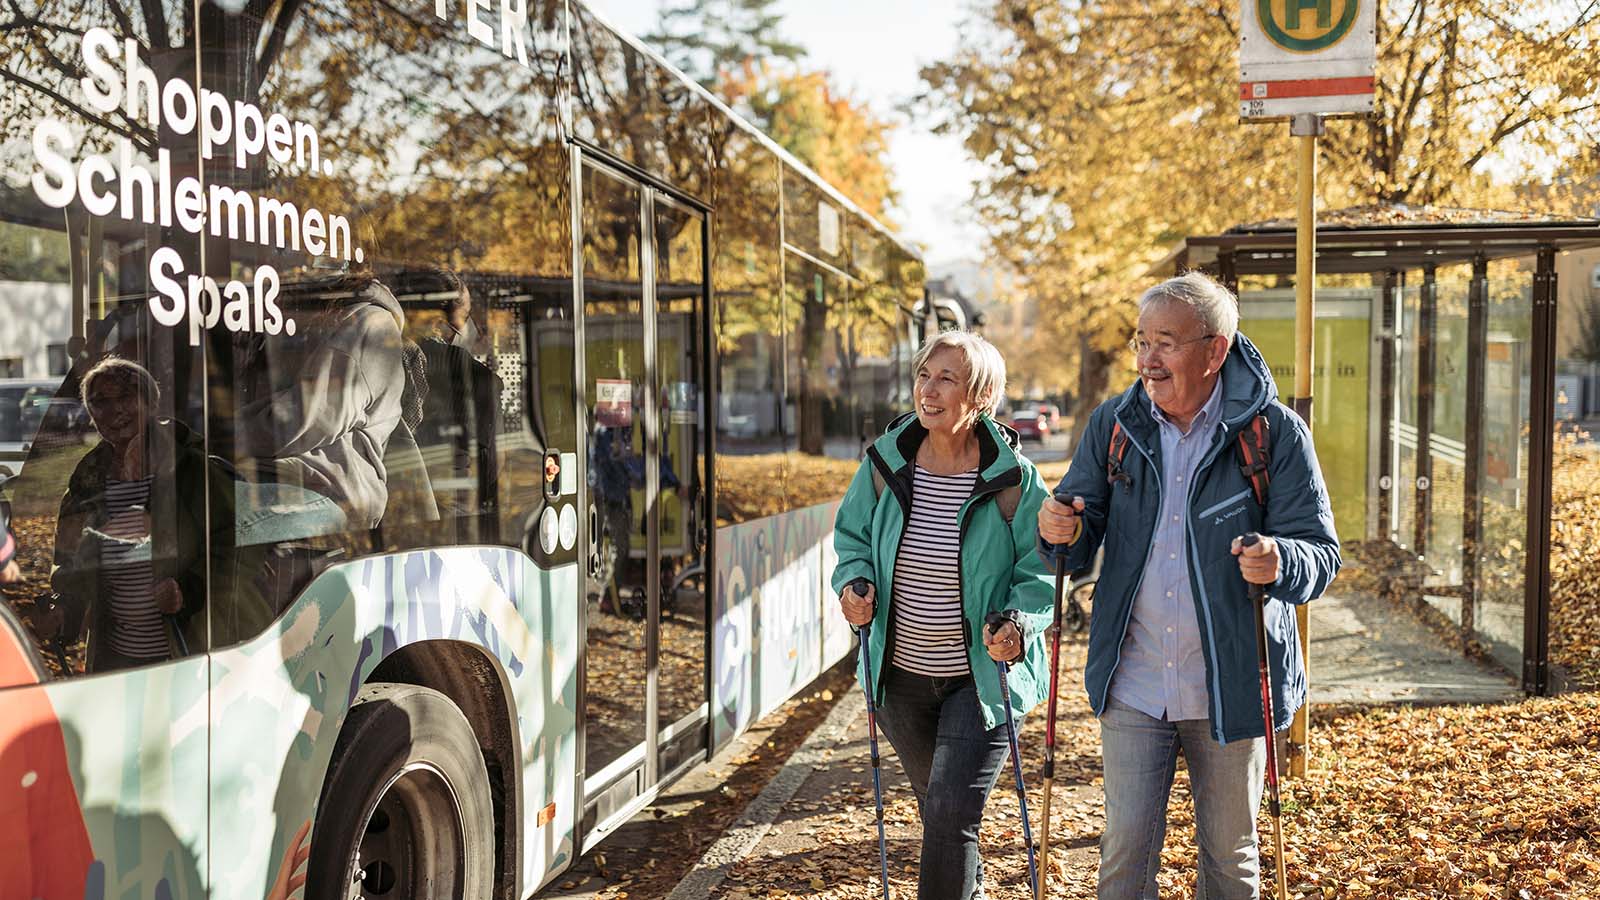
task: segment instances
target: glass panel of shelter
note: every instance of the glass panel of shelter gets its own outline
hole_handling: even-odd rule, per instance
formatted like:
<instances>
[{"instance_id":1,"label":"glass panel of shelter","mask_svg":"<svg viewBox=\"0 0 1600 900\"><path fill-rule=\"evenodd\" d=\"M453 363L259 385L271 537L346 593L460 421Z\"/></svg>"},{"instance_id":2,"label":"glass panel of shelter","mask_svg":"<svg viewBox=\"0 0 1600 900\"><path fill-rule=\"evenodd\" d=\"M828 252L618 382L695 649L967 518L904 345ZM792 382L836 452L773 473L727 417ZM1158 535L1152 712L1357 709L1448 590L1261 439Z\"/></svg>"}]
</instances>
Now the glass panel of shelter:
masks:
<instances>
[{"instance_id":1,"label":"glass panel of shelter","mask_svg":"<svg viewBox=\"0 0 1600 900\"><path fill-rule=\"evenodd\" d=\"M1476 267L1471 262L1398 273L1400 303L1394 391L1396 423L1390 448L1395 472L1392 540L1419 558L1419 599L1481 646L1508 671L1519 672L1523 664L1527 497L1532 259L1507 259ZM1483 347L1473 347L1474 297L1482 291ZM1469 370L1481 356L1483 397L1472 397ZM1474 500L1481 523L1480 543L1473 547L1469 530Z\"/></svg>"},{"instance_id":2,"label":"glass panel of shelter","mask_svg":"<svg viewBox=\"0 0 1600 900\"><path fill-rule=\"evenodd\" d=\"M1483 480L1481 491L1483 538L1478 551L1478 588L1472 622L1473 630L1481 635L1490 652L1508 671L1519 672L1524 654L1526 540L1519 539L1526 527L1528 497L1531 355L1533 259L1490 261L1486 271L1487 317L1484 403L1482 409L1483 445Z\"/></svg>"}]
</instances>

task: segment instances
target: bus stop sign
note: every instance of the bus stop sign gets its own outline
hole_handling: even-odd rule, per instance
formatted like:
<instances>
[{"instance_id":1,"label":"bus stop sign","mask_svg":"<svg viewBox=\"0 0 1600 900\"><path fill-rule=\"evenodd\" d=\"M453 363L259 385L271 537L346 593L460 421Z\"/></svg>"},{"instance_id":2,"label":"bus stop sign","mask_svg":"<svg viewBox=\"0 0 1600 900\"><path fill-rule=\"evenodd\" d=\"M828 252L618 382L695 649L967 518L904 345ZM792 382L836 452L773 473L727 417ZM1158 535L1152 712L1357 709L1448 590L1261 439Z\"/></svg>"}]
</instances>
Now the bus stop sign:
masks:
<instances>
[{"instance_id":1,"label":"bus stop sign","mask_svg":"<svg viewBox=\"0 0 1600 900\"><path fill-rule=\"evenodd\" d=\"M1300 113L1327 115L1358 115L1372 112L1374 80L1376 0L1241 0L1240 75L1240 117L1249 120L1281 120Z\"/></svg>"}]
</instances>

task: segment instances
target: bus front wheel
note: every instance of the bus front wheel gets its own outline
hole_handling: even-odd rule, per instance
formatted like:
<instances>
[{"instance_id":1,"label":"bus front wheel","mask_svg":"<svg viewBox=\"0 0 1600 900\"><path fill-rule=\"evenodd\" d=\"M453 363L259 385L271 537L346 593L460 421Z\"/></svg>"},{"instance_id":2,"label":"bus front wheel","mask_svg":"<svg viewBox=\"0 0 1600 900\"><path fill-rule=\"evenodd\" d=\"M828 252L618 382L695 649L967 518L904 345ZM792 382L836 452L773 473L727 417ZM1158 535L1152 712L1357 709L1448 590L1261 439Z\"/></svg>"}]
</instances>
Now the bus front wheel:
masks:
<instances>
[{"instance_id":1,"label":"bus front wheel","mask_svg":"<svg viewBox=\"0 0 1600 900\"><path fill-rule=\"evenodd\" d=\"M337 741L318 811L307 874L307 900L446 898L481 900L490 896L494 884L495 830L487 770L472 728L457 706L442 693L417 685L381 683L366 686L360 691Z\"/></svg>"}]
</instances>

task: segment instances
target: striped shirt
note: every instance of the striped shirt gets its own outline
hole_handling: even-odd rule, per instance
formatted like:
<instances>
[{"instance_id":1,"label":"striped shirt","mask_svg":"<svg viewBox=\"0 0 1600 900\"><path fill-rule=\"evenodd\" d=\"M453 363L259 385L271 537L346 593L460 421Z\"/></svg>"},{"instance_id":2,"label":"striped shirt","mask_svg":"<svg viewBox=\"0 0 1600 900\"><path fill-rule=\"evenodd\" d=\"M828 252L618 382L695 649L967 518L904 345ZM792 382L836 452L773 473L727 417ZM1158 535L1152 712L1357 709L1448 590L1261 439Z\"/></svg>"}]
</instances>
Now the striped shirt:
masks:
<instances>
[{"instance_id":1,"label":"striped shirt","mask_svg":"<svg viewBox=\"0 0 1600 900\"><path fill-rule=\"evenodd\" d=\"M138 659L164 659L170 656L165 623L153 600L153 573L151 557L149 506L152 477L129 481L107 480L105 491L108 518L102 532L100 563L111 614L110 646L119 654Z\"/></svg>"},{"instance_id":2,"label":"striped shirt","mask_svg":"<svg viewBox=\"0 0 1600 900\"><path fill-rule=\"evenodd\" d=\"M936 475L918 466L915 471L911 514L899 546L894 573L892 601L894 640L893 664L900 669L928 676L949 677L970 674L961 603L958 510L970 496L977 476L977 469L957 475Z\"/></svg>"}]
</instances>

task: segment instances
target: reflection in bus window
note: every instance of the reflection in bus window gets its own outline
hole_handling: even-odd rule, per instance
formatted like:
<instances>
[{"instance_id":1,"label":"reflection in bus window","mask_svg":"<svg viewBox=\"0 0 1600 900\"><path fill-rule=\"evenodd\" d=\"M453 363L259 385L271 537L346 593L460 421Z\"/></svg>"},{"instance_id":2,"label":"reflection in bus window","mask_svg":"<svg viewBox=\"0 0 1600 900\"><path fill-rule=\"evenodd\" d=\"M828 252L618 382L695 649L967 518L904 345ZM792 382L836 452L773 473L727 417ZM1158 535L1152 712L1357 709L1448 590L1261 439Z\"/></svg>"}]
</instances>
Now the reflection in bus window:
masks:
<instances>
[{"instance_id":1,"label":"reflection in bus window","mask_svg":"<svg viewBox=\"0 0 1600 900\"><path fill-rule=\"evenodd\" d=\"M130 668L184 656L205 646L204 622L198 615L205 602L206 542L204 498L209 479L214 490L229 490L229 478L206 458L201 438L181 423L157 417L161 390L152 374L139 364L113 356L100 361L83 376L80 393L101 441L74 466L57 517L51 585L58 600L46 630L58 630L67 641L85 640L88 671ZM163 505L157 489L174 488L172 528L159 528L156 511ZM158 473L170 475L170 484L159 484Z\"/></svg>"},{"instance_id":2,"label":"reflection in bus window","mask_svg":"<svg viewBox=\"0 0 1600 900\"><path fill-rule=\"evenodd\" d=\"M79 4L22 4L7 16L6 92L0 93L0 140L7 163L0 193L0 396L0 477L12 506L19 579L0 587L8 611L35 644L37 681L111 670L204 652L206 543L204 491L185 497L179 487L225 477L206 457L198 434L201 374L198 354L151 314L151 260L157 255L191 272L199 241L176 221L143 212L155 204L157 179L139 177L160 171L163 185L183 182L197 172L198 137L158 127L121 105L99 103L85 93L85 55L91 33L99 35L131 9L93 0ZM139 7L118 51L161 67L163 81L192 95L194 66L166 66L186 39L185 6L158 0ZM83 402L85 377L94 370L99 409L93 421Z\"/></svg>"},{"instance_id":3,"label":"reflection in bus window","mask_svg":"<svg viewBox=\"0 0 1600 900\"><path fill-rule=\"evenodd\" d=\"M499 462L495 451L503 417L500 411L506 385L487 361L490 348L486 310L462 279L447 269L437 268L421 273L408 286L408 293L421 293L423 298L407 308L408 333L413 334L426 362L427 389L422 417L415 435L444 519L460 520L466 541L490 540L497 521Z\"/></svg>"},{"instance_id":4,"label":"reflection in bus window","mask_svg":"<svg viewBox=\"0 0 1600 900\"><path fill-rule=\"evenodd\" d=\"M729 124L715 173L717 240L712 242L713 332L716 343L716 431L717 525L728 525L777 514L784 509L782 301L779 224L779 160L746 132Z\"/></svg>"},{"instance_id":5,"label":"reflection in bus window","mask_svg":"<svg viewBox=\"0 0 1600 900\"><path fill-rule=\"evenodd\" d=\"M244 454L235 461L248 481L258 486L285 485L285 490L262 489L276 499L295 498L287 514L248 524L272 530L273 539L300 538L341 531L374 529L401 503L413 503L412 518L437 518L431 492L416 489L413 479L425 478L413 431L421 419L427 386L422 351L402 339L403 313L392 291L377 279L357 278L300 285L286 305L300 326L294 334L243 335L236 350L237 446ZM240 543L261 543L258 533L241 528ZM394 483L402 473L412 485Z\"/></svg>"}]
</instances>

